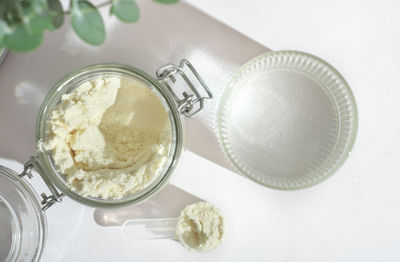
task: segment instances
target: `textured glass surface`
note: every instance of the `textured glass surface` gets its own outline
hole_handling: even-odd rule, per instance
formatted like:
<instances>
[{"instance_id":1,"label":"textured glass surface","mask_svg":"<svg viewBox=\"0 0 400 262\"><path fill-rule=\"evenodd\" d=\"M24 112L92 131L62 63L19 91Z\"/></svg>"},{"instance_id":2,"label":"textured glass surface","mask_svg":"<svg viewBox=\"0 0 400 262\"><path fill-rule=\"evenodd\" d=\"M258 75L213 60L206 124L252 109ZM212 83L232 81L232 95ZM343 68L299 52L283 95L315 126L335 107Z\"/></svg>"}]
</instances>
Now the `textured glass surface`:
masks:
<instances>
[{"instance_id":1,"label":"textured glass surface","mask_svg":"<svg viewBox=\"0 0 400 262\"><path fill-rule=\"evenodd\" d=\"M236 75L223 95L220 106L218 120L218 131L220 141L225 152L232 163L241 173L262 184L270 187L282 189L293 189L306 187L318 183L332 174L341 166L351 149L355 139L357 127L357 109L352 93L346 82L335 69L320 59L311 55L294 51L278 51L264 54L252 60L242 67Z\"/></svg>"}]
</instances>

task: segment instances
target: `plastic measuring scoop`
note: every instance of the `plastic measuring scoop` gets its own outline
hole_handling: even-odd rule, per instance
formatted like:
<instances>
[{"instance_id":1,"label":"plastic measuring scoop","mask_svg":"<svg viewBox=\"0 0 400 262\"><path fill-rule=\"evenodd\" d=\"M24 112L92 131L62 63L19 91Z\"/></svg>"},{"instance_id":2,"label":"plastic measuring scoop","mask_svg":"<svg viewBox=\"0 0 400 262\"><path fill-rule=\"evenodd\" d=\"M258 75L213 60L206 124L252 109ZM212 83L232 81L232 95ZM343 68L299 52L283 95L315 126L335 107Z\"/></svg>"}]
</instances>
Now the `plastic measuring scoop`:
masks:
<instances>
[{"instance_id":1,"label":"plastic measuring scoop","mask_svg":"<svg viewBox=\"0 0 400 262\"><path fill-rule=\"evenodd\" d=\"M178 218L161 218L139 219L128 220L122 224L121 230L125 239L130 240L141 240L164 239L169 239L176 240L189 250L203 251L207 251L212 249L219 245L223 238L224 234L224 220L219 210L214 206L207 202L202 201L188 205L184 208Z\"/></svg>"},{"instance_id":2,"label":"plastic measuring scoop","mask_svg":"<svg viewBox=\"0 0 400 262\"><path fill-rule=\"evenodd\" d=\"M122 233L124 237L128 240L139 240L162 239L171 239L178 240L176 233L178 218L159 218L155 219L141 219L129 220L122 224Z\"/></svg>"}]
</instances>

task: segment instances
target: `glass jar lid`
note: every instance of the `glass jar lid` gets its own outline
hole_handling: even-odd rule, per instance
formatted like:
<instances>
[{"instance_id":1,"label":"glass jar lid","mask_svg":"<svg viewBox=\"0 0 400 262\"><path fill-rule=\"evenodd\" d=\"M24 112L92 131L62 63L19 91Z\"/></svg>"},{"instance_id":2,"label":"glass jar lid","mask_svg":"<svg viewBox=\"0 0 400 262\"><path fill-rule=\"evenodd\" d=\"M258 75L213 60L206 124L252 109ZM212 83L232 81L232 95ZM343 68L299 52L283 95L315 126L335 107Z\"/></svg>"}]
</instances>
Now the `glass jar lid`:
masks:
<instances>
[{"instance_id":1,"label":"glass jar lid","mask_svg":"<svg viewBox=\"0 0 400 262\"><path fill-rule=\"evenodd\" d=\"M40 201L36 193L28 183L15 172L8 168L0 165L0 257L0 261L38 261L44 245L46 229L46 220L41 208Z\"/></svg>"},{"instance_id":2,"label":"glass jar lid","mask_svg":"<svg viewBox=\"0 0 400 262\"><path fill-rule=\"evenodd\" d=\"M312 55L296 51L277 51L266 53L255 58L243 66L238 72L226 90L221 101L218 118L218 134L220 142L228 158L240 173L263 185L274 188L287 190L307 187L318 183L333 174L344 162L352 148L357 132L357 108L351 89L343 78L334 68L324 61Z\"/></svg>"}]
</instances>

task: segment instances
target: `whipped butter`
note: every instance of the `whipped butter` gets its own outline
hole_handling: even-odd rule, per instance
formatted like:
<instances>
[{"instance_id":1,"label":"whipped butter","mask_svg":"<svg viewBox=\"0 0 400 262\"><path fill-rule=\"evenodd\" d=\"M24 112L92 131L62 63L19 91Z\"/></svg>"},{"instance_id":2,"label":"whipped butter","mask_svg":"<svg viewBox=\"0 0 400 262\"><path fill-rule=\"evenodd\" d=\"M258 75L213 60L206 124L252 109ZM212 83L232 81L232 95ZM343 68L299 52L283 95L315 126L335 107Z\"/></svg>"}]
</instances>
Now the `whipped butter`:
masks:
<instances>
[{"instance_id":1,"label":"whipped butter","mask_svg":"<svg viewBox=\"0 0 400 262\"><path fill-rule=\"evenodd\" d=\"M146 86L132 79L115 77L100 77L83 83L71 92L62 96L60 104L53 109L46 125L46 138L43 144L45 150L50 152L57 170L65 176L68 187L82 195L110 199L119 199L135 193L143 189L160 176L168 156L171 140L171 127L168 115L162 103L155 93Z\"/></svg>"}]
</instances>

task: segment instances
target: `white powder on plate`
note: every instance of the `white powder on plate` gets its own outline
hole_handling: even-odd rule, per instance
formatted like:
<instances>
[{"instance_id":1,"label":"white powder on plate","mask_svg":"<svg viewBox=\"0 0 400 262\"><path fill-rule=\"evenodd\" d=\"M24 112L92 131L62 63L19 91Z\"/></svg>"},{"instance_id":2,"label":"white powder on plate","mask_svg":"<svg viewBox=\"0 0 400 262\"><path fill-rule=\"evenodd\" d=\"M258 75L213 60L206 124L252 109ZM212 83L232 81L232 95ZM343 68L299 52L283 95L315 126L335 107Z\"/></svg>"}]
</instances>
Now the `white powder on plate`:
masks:
<instances>
[{"instance_id":1,"label":"white powder on plate","mask_svg":"<svg viewBox=\"0 0 400 262\"><path fill-rule=\"evenodd\" d=\"M119 199L142 190L159 176L167 160L170 145L171 127L167 113L163 105L154 92L144 85L132 79L112 77L101 77L81 84L70 93L62 96L61 103L52 110L46 128L46 138L44 144L44 149L50 151L57 169L66 177L67 185L73 190L84 196L100 197L106 199Z\"/></svg>"},{"instance_id":2,"label":"white powder on plate","mask_svg":"<svg viewBox=\"0 0 400 262\"><path fill-rule=\"evenodd\" d=\"M212 249L219 245L223 239L224 233L224 220L219 210L211 204L207 202L198 202L187 206L182 210L177 223L177 231L176 233L180 242L187 248L202 251L207 251Z\"/></svg>"}]
</instances>

